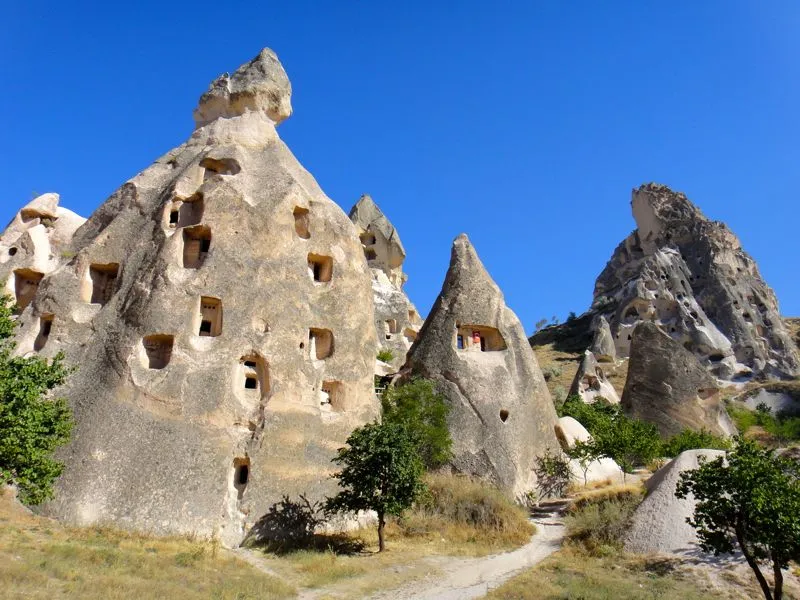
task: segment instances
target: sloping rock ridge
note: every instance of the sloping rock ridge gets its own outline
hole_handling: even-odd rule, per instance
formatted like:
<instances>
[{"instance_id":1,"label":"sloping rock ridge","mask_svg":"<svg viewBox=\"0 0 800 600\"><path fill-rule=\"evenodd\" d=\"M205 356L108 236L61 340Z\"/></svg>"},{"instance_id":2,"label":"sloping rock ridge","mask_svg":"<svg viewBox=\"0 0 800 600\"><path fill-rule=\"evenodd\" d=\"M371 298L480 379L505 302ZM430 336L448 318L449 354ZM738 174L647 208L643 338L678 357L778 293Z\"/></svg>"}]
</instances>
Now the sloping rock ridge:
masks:
<instances>
[{"instance_id":1,"label":"sloping rock ridge","mask_svg":"<svg viewBox=\"0 0 800 600\"><path fill-rule=\"evenodd\" d=\"M349 215L356 227L372 277L372 286L375 309L375 325L378 348L391 353L393 357L389 363L395 371L404 364L407 352L416 338L423 321L416 308L402 289L407 277L402 268L406 253L396 229L369 195L363 195L350 211Z\"/></svg>"},{"instance_id":2,"label":"sloping rock ridge","mask_svg":"<svg viewBox=\"0 0 800 600\"><path fill-rule=\"evenodd\" d=\"M78 369L61 392L69 399L77 422L72 441L62 454L67 466L48 513L82 524L103 522L160 533L214 534L227 543L239 543L246 529L284 494L306 493L312 500L333 491L331 459L353 428L376 418L380 409L372 387L376 348L370 273L353 223L324 193L276 134L276 125L291 114L289 80L274 53L267 49L234 73L220 77L201 98L195 114L197 128L189 139L124 184L82 225L48 198L27 206L1 237L0 278L11 283L21 307L18 350L50 356L61 350Z\"/></svg>"},{"instance_id":3,"label":"sloping rock ridge","mask_svg":"<svg viewBox=\"0 0 800 600\"><path fill-rule=\"evenodd\" d=\"M467 237L462 234L454 241L449 268L441 292L409 353L404 372L433 379L447 398L450 408L448 423L453 439L452 467L459 472L487 479L514 494L525 493L533 484L534 459L548 450L557 452L559 447L555 436L556 414L541 371L518 318L505 304L503 294L487 272Z\"/></svg>"}]
</instances>

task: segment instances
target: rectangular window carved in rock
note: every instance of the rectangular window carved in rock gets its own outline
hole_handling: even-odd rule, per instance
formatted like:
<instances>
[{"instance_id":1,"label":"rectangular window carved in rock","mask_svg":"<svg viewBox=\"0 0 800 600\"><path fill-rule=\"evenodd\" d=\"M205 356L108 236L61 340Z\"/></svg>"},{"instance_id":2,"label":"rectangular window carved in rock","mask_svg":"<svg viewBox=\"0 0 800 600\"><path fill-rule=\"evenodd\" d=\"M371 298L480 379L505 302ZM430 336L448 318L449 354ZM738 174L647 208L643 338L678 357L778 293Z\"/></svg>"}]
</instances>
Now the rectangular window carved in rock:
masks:
<instances>
[{"instance_id":1,"label":"rectangular window carved in rock","mask_svg":"<svg viewBox=\"0 0 800 600\"><path fill-rule=\"evenodd\" d=\"M500 332L495 328L487 326L477 325L458 325L455 343L458 350L486 352L487 351L501 351L507 348L506 344Z\"/></svg>"},{"instance_id":2,"label":"rectangular window carved in rock","mask_svg":"<svg viewBox=\"0 0 800 600\"><path fill-rule=\"evenodd\" d=\"M308 266L309 272L315 282L327 283L331 281L333 266L333 260L331 257L314 254L308 254Z\"/></svg>"},{"instance_id":3,"label":"rectangular window carved in rock","mask_svg":"<svg viewBox=\"0 0 800 600\"><path fill-rule=\"evenodd\" d=\"M309 218L309 210L301 207L295 207L293 212L296 234L302 239L310 239Z\"/></svg>"},{"instance_id":4,"label":"rectangular window carved in rock","mask_svg":"<svg viewBox=\"0 0 800 600\"><path fill-rule=\"evenodd\" d=\"M332 355L334 348L334 341L332 331L325 329L310 328L309 333L310 356L319 360L325 359Z\"/></svg>"},{"instance_id":5,"label":"rectangular window carved in rock","mask_svg":"<svg viewBox=\"0 0 800 600\"><path fill-rule=\"evenodd\" d=\"M206 336L215 337L221 335L223 320L222 304L220 299L211 297L201 297L200 302L200 315L199 336Z\"/></svg>"},{"instance_id":6,"label":"rectangular window carved in rock","mask_svg":"<svg viewBox=\"0 0 800 600\"><path fill-rule=\"evenodd\" d=\"M157 334L145 336L142 341L146 358L146 364L149 369L162 369L168 365L171 359L172 352L174 341L173 335Z\"/></svg>"},{"instance_id":7,"label":"rectangular window carved in rock","mask_svg":"<svg viewBox=\"0 0 800 600\"><path fill-rule=\"evenodd\" d=\"M264 398L269 391L270 387L268 369L267 364L262 357L256 354L251 354L241 358L238 367L238 382L236 385L247 394L251 394L257 392Z\"/></svg>"},{"instance_id":8,"label":"rectangular window carved in rock","mask_svg":"<svg viewBox=\"0 0 800 600\"><path fill-rule=\"evenodd\" d=\"M323 381L321 388L321 395L320 406L322 410L338 412L342 411L344 407L343 404L343 387L341 382L333 381Z\"/></svg>"},{"instance_id":9,"label":"rectangular window carved in rock","mask_svg":"<svg viewBox=\"0 0 800 600\"><path fill-rule=\"evenodd\" d=\"M115 290L117 277L119 272L119 265L116 263L108 264L91 264L89 272L91 283L91 294L90 303L104 305L109 301Z\"/></svg>"},{"instance_id":10,"label":"rectangular window carved in rock","mask_svg":"<svg viewBox=\"0 0 800 600\"><path fill-rule=\"evenodd\" d=\"M184 229L183 236L184 245L183 250L183 264L184 268L199 268L204 262L210 249L211 243L211 232L208 227L198 226Z\"/></svg>"},{"instance_id":11,"label":"rectangular window carved in rock","mask_svg":"<svg viewBox=\"0 0 800 600\"><path fill-rule=\"evenodd\" d=\"M237 499L241 500L243 496L246 487L249 481L250 471L250 461L249 457L243 457L234 459L233 466L233 483L234 487L237 491Z\"/></svg>"},{"instance_id":12,"label":"rectangular window carved in rock","mask_svg":"<svg viewBox=\"0 0 800 600\"><path fill-rule=\"evenodd\" d=\"M22 312L30 303L34 298L38 290L39 285L43 277L43 273L27 269L19 269L14 271L15 281L15 301L17 308L17 312Z\"/></svg>"},{"instance_id":13,"label":"rectangular window carved in rock","mask_svg":"<svg viewBox=\"0 0 800 600\"><path fill-rule=\"evenodd\" d=\"M54 314L43 314L40 318L39 331L36 339L34 343L34 351L40 351L45 346L51 333L54 318Z\"/></svg>"}]
</instances>

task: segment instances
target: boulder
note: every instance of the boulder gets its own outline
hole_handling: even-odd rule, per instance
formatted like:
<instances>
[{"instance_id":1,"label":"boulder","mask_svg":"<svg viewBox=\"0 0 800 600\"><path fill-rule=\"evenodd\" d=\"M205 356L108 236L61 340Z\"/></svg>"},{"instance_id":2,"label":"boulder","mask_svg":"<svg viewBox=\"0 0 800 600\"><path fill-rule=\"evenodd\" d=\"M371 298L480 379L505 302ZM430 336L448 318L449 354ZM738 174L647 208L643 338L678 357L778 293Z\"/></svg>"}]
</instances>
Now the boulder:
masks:
<instances>
[{"instance_id":1,"label":"boulder","mask_svg":"<svg viewBox=\"0 0 800 600\"><path fill-rule=\"evenodd\" d=\"M599 362L615 362L616 358L616 349L610 327L605 317L600 316L596 325L592 342L589 350Z\"/></svg>"},{"instance_id":2,"label":"boulder","mask_svg":"<svg viewBox=\"0 0 800 600\"><path fill-rule=\"evenodd\" d=\"M627 378L622 398L622 406L625 412L631 416L655 424L663 436L675 435L686 428L697 430L704 429L716 435L735 435L736 429L725 411L716 381L700 363L695 355L680 345L654 323L646 322L639 324L634 331Z\"/></svg>"},{"instance_id":3,"label":"boulder","mask_svg":"<svg viewBox=\"0 0 800 600\"><path fill-rule=\"evenodd\" d=\"M661 468L646 482L647 496L633 514L631 525L624 539L625 551L644 554L659 553L669 554L690 555L699 553L698 539L694 528L685 521L693 516L696 503L691 495L684 499L678 499L675 494L681 472L698 468L703 460L709 461L726 454L722 450L687 450Z\"/></svg>"},{"instance_id":4,"label":"boulder","mask_svg":"<svg viewBox=\"0 0 800 600\"><path fill-rule=\"evenodd\" d=\"M549 450L557 452L558 446L554 429L557 419L544 379L518 318L505 304L503 295L482 264L466 235L462 234L454 241L449 268L441 292L409 353L404 373L408 375L416 374L434 380L445 396L450 407L448 422L453 439L452 468L459 472L487 479L516 495L529 490L534 484L532 471L535 457Z\"/></svg>"},{"instance_id":5,"label":"boulder","mask_svg":"<svg viewBox=\"0 0 800 600\"><path fill-rule=\"evenodd\" d=\"M620 399L614 387L606 377L602 368L591 351L587 350L584 354L569 391L569 396L578 395L585 403L594 403L598 397L603 398L612 404L618 404Z\"/></svg>"},{"instance_id":6,"label":"boulder","mask_svg":"<svg viewBox=\"0 0 800 600\"><path fill-rule=\"evenodd\" d=\"M58 266L44 274L20 318L20 340L45 357L64 351L67 364L80 366L59 392L69 400L76 422L72 441L60 455L67 467L45 512L78 524L104 523L161 534L215 535L227 544L239 544L246 530L285 494L318 500L335 492L331 459L353 429L380 415L373 386L376 352L371 275L354 225L305 170L278 136L276 125L290 114L290 82L273 52L266 49L232 75L222 75L202 97L195 113L197 128L190 138L118 188L70 238ZM17 267L22 248L14 259L0 264L0 277L8 277Z\"/></svg>"},{"instance_id":7,"label":"boulder","mask_svg":"<svg viewBox=\"0 0 800 600\"><path fill-rule=\"evenodd\" d=\"M583 467L577 459L570 459L570 469L574 480L586 483L609 480L623 482L623 474L621 469L613 459L604 457L590 462L585 473ZM566 452L575 445L575 441L587 442L591 440L591 436L581 423L569 416L559 418L556 428L556 435L561 445L562 449Z\"/></svg>"}]
</instances>

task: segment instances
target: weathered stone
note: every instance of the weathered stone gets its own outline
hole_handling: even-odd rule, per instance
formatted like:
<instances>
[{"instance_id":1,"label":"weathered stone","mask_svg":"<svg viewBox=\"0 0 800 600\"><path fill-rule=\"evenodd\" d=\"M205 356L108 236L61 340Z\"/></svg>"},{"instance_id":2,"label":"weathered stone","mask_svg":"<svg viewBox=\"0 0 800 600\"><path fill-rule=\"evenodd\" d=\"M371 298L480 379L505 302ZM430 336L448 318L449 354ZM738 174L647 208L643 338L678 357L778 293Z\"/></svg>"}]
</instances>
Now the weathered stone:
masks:
<instances>
[{"instance_id":1,"label":"weathered stone","mask_svg":"<svg viewBox=\"0 0 800 600\"><path fill-rule=\"evenodd\" d=\"M557 419L544 379L518 318L505 304L503 294L487 272L466 236L462 234L454 242L449 267L442 290L409 353L406 372L433 379L445 395L452 410L447 420L454 440L452 466L456 471L488 479L516 495L532 487L534 458L549 449L556 452L558 445L554 430Z\"/></svg>"},{"instance_id":2,"label":"weathered stone","mask_svg":"<svg viewBox=\"0 0 800 600\"><path fill-rule=\"evenodd\" d=\"M573 479L586 483L597 481L604 481L609 479L615 482L623 482L623 472L616 462L610 458L604 457L588 463L586 472L578 459L570 459L570 468ZM588 442L593 438L580 422L569 416L558 418L558 423L556 427L556 435L563 450L567 452L573 447L577 441Z\"/></svg>"},{"instance_id":3,"label":"weathered stone","mask_svg":"<svg viewBox=\"0 0 800 600\"><path fill-rule=\"evenodd\" d=\"M289 114L289 81L273 52L266 50L231 76L218 79L201 99L196 115L198 127L187 142L163 156L116 191L72 237L68 258L44 277L33 300L20 316L22 342L29 331L41 331L40 320L51 314L50 338L37 349L46 357L64 350L67 363L80 367L61 392L69 399L77 420L72 442L61 455L67 464L54 501L45 508L51 514L76 523L108 523L160 533L214 534L227 543L239 543L245 531L283 495L305 493L312 501L335 491L330 460L354 427L377 418L380 409L372 387L376 348L369 272L353 223L323 192L279 138L274 126ZM0 264L0 276L9 276L13 261Z\"/></svg>"},{"instance_id":4,"label":"weathered stone","mask_svg":"<svg viewBox=\"0 0 800 600\"><path fill-rule=\"evenodd\" d=\"M695 355L684 348L653 323L645 322L638 325L634 331L627 379L622 398L622 406L626 413L632 416L655 424L663 436L675 435L686 428L697 430L704 429L716 435L733 435L736 431L726 412L720 397L718 383L700 363Z\"/></svg>"},{"instance_id":5,"label":"weathered stone","mask_svg":"<svg viewBox=\"0 0 800 600\"><path fill-rule=\"evenodd\" d=\"M569 391L569 396L578 395L584 402L593 403L600 397L611 403L618 404L620 400L616 390L606 377L601 366L591 352L587 350L576 373Z\"/></svg>"},{"instance_id":6,"label":"weathered stone","mask_svg":"<svg viewBox=\"0 0 800 600\"><path fill-rule=\"evenodd\" d=\"M396 370L404 364L407 352L417 335L423 321L402 288L408 276L401 270L405 257L405 251L396 230L369 195L363 195L351 210L349 215L356 227L372 276L372 285L375 310L375 321L377 341L380 349L391 352L393 357L389 362Z\"/></svg>"},{"instance_id":7,"label":"weathered stone","mask_svg":"<svg viewBox=\"0 0 800 600\"><path fill-rule=\"evenodd\" d=\"M726 453L719 450L689 450L684 452L657 471L646 483L647 496L633 514L631 525L625 537L624 543L625 551L644 554L661 553L688 555L696 554L699 550L698 540L695 529L687 523L687 518L693 517L696 502L692 496L682 499L676 498L675 493L681 473L698 468L703 460L712 460Z\"/></svg>"},{"instance_id":8,"label":"weathered stone","mask_svg":"<svg viewBox=\"0 0 800 600\"><path fill-rule=\"evenodd\" d=\"M662 185L648 184L633 191L632 208L638 227L617 249L596 283L594 308L609 319L619 356L628 356L631 330L641 321L652 321L660 324L670 336L691 351L718 377L728 380L752 372L776 376L794 376L800 373L800 359L779 314L776 296L763 280L753 259L742 250L739 240L723 223L708 220L683 194L674 192Z\"/></svg>"},{"instance_id":9,"label":"weathered stone","mask_svg":"<svg viewBox=\"0 0 800 600\"><path fill-rule=\"evenodd\" d=\"M614 362L616 359L616 349L610 327L605 317L600 316L594 330L594 336L589 350L599 362Z\"/></svg>"}]
</instances>

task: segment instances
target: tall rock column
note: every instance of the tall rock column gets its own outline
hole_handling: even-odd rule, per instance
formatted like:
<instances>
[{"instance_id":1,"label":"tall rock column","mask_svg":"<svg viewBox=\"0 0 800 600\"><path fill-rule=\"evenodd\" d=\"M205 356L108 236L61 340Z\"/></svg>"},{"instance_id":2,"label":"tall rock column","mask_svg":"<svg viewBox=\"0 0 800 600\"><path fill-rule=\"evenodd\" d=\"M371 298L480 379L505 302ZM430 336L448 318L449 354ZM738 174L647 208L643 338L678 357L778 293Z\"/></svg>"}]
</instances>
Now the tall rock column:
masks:
<instances>
[{"instance_id":1,"label":"tall rock column","mask_svg":"<svg viewBox=\"0 0 800 600\"><path fill-rule=\"evenodd\" d=\"M549 450L557 452L559 447L555 434L557 417L541 371L518 318L505 304L503 294L487 272L466 235L462 234L454 241L449 268L441 292L409 353L405 371L434 380L445 395L451 410L448 422L454 443L452 465L455 471L487 479L514 494L525 493L534 483L533 469L535 457Z\"/></svg>"}]
</instances>

